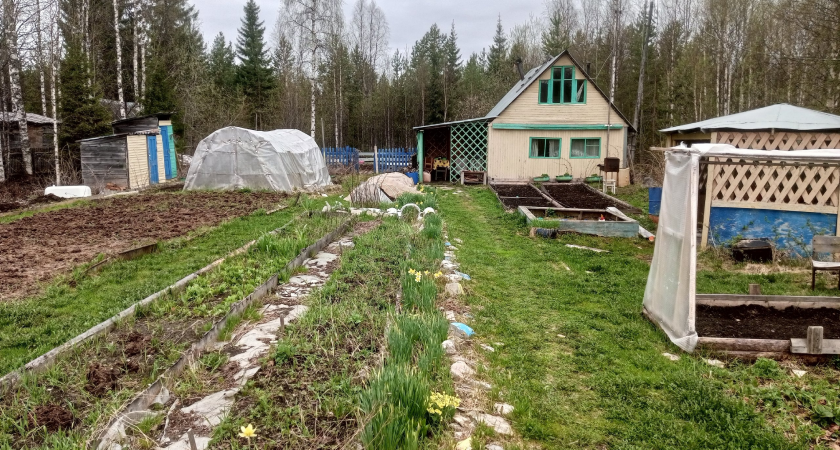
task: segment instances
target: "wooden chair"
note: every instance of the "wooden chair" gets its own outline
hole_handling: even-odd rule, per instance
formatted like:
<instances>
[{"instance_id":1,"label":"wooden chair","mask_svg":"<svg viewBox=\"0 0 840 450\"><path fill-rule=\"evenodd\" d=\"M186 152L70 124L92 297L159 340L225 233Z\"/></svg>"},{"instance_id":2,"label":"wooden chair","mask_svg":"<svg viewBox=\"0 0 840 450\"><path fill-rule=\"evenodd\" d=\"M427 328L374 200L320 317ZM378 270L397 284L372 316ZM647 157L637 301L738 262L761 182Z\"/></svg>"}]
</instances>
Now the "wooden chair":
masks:
<instances>
[{"instance_id":1,"label":"wooden chair","mask_svg":"<svg viewBox=\"0 0 840 450\"><path fill-rule=\"evenodd\" d=\"M815 290L815 274L817 270L828 271L837 271L840 277L840 236L814 236L812 240L812 253L811 257L812 275L812 280L811 289ZM838 279L838 289L840 289L840 279Z\"/></svg>"},{"instance_id":2,"label":"wooden chair","mask_svg":"<svg viewBox=\"0 0 840 450\"><path fill-rule=\"evenodd\" d=\"M424 159L423 170L426 171L430 171L433 169L433 165L434 159L431 157L425 157Z\"/></svg>"}]
</instances>

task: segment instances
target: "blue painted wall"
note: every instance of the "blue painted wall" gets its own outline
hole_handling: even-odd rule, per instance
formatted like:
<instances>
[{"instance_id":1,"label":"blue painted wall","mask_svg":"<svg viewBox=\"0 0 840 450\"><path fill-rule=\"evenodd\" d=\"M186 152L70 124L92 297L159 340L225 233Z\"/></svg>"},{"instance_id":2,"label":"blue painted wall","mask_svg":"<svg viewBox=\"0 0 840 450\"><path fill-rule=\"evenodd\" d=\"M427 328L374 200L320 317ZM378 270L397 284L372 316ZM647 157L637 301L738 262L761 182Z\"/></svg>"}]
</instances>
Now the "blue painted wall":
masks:
<instances>
[{"instance_id":1,"label":"blue painted wall","mask_svg":"<svg viewBox=\"0 0 840 450\"><path fill-rule=\"evenodd\" d=\"M835 235L837 223L837 214L831 214L785 211L738 208L730 208L712 207L710 213L710 230L709 243L716 245L729 245L740 239L767 239L775 243L777 249L791 251L804 256L810 254L810 243L813 235Z\"/></svg>"}]
</instances>

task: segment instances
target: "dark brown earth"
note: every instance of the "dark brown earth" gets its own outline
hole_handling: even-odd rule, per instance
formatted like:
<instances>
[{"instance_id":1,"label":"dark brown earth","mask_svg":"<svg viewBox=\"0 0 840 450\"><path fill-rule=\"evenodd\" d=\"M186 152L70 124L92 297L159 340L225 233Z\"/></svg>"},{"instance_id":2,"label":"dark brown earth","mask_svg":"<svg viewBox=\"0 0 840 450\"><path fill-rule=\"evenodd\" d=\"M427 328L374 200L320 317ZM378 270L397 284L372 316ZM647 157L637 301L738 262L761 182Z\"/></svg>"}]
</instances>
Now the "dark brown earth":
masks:
<instances>
[{"instance_id":1,"label":"dark brown earth","mask_svg":"<svg viewBox=\"0 0 840 450\"><path fill-rule=\"evenodd\" d=\"M704 305L698 305L696 311L696 325L698 336L705 337L748 338L757 339L776 339L805 338L808 326L824 326L824 339L835 339L840 338L840 310L825 308L812 309L791 307L781 310L756 305L729 307L715 307Z\"/></svg>"},{"instance_id":2,"label":"dark brown earth","mask_svg":"<svg viewBox=\"0 0 840 450\"><path fill-rule=\"evenodd\" d=\"M567 184L547 184L543 185L543 189L554 199L569 208L590 209L605 209L608 207L615 207L627 213L629 209L622 203L610 196L590 189L581 183L569 183ZM631 211L636 209L632 207Z\"/></svg>"},{"instance_id":3,"label":"dark brown earth","mask_svg":"<svg viewBox=\"0 0 840 450\"><path fill-rule=\"evenodd\" d=\"M555 207L555 205L543 197L500 197L501 200L506 209L515 209L521 206L548 207Z\"/></svg>"},{"instance_id":4,"label":"dark brown earth","mask_svg":"<svg viewBox=\"0 0 840 450\"><path fill-rule=\"evenodd\" d=\"M54 432L63 429L68 429L73 426L75 419L72 412L63 406L54 404L36 406L30 417L30 424L34 427L46 427L47 431Z\"/></svg>"},{"instance_id":5,"label":"dark brown earth","mask_svg":"<svg viewBox=\"0 0 840 450\"><path fill-rule=\"evenodd\" d=\"M492 184L491 186L497 193L499 197L541 197L541 196L537 189L530 185L526 184Z\"/></svg>"},{"instance_id":6,"label":"dark brown earth","mask_svg":"<svg viewBox=\"0 0 840 450\"><path fill-rule=\"evenodd\" d=\"M202 227L214 226L226 220L251 213L259 208L272 209L288 194L260 192L256 193L223 192L162 193L158 192L96 200L90 205L39 213L7 224L0 224L0 301L8 300L34 294L42 283L81 264L89 262L99 253L113 254L136 246L179 236Z\"/></svg>"},{"instance_id":7,"label":"dark brown earth","mask_svg":"<svg viewBox=\"0 0 840 450\"><path fill-rule=\"evenodd\" d=\"M95 395L100 395L117 387L121 373L121 371L116 367L104 365L97 362L93 362L88 366L87 377L87 383L84 389Z\"/></svg>"}]
</instances>

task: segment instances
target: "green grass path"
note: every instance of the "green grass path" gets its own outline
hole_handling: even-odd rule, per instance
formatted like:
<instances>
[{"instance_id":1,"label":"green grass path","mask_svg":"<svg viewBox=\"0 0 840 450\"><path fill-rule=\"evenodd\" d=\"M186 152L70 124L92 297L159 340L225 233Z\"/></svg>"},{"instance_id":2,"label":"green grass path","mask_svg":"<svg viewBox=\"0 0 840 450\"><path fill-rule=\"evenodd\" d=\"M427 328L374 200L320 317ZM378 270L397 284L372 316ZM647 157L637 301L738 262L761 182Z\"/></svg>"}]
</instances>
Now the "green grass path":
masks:
<instances>
[{"instance_id":1,"label":"green grass path","mask_svg":"<svg viewBox=\"0 0 840 450\"><path fill-rule=\"evenodd\" d=\"M698 358L685 355L675 363L662 356L662 352L680 353L657 328L641 315L641 304L649 267L647 261L654 245L640 239L610 239L586 236L567 236L556 240L530 239L516 216L504 213L490 190L471 187L458 196L450 191L442 194L439 203L447 222L450 239L464 239L458 253L461 269L475 280L467 283L467 301L476 319L471 324L481 342L505 344L489 355L488 376L495 388L491 395L515 405L512 421L516 430L525 440L541 444L545 448L680 449L766 449L803 448L773 429L754 408L726 393L725 384L710 375L710 367ZM607 249L611 253L597 253L565 247L569 243Z\"/></svg>"}]
</instances>

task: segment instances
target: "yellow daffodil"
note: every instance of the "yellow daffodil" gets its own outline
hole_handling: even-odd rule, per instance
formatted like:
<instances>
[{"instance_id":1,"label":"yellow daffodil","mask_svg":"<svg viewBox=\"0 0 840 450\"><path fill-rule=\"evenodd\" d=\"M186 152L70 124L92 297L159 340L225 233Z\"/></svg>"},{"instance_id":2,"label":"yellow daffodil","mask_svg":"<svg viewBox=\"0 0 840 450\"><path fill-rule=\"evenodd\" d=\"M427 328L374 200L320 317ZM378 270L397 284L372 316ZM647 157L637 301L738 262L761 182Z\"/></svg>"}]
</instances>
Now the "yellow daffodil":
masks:
<instances>
[{"instance_id":1,"label":"yellow daffodil","mask_svg":"<svg viewBox=\"0 0 840 450\"><path fill-rule=\"evenodd\" d=\"M442 415L444 409L449 407L456 408L460 405L460 399L454 396L451 396L444 393L432 392L429 397L427 411L432 414Z\"/></svg>"},{"instance_id":2,"label":"yellow daffodil","mask_svg":"<svg viewBox=\"0 0 840 450\"><path fill-rule=\"evenodd\" d=\"M252 424L248 424L247 428L244 426L240 427L241 432L239 434L240 437L243 437L249 440L253 437L256 436L256 429Z\"/></svg>"},{"instance_id":3,"label":"yellow daffodil","mask_svg":"<svg viewBox=\"0 0 840 450\"><path fill-rule=\"evenodd\" d=\"M409 274L414 274L417 272L412 268L411 267L408 271Z\"/></svg>"},{"instance_id":4,"label":"yellow daffodil","mask_svg":"<svg viewBox=\"0 0 840 450\"><path fill-rule=\"evenodd\" d=\"M421 280L421 274L419 273L418 272L415 278L415 281L418 282L422 281Z\"/></svg>"},{"instance_id":5,"label":"yellow daffodil","mask_svg":"<svg viewBox=\"0 0 840 450\"><path fill-rule=\"evenodd\" d=\"M442 276L443 275L441 271L439 271L434 274L434 278L436 278L436 279Z\"/></svg>"},{"instance_id":6,"label":"yellow daffodil","mask_svg":"<svg viewBox=\"0 0 840 450\"><path fill-rule=\"evenodd\" d=\"M428 270L423 273L427 276L431 275L430 274L430 273Z\"/></svg>"}]
</instances>

